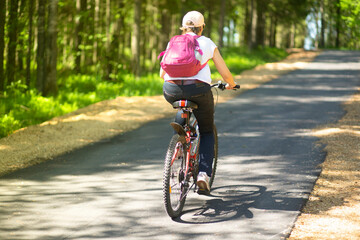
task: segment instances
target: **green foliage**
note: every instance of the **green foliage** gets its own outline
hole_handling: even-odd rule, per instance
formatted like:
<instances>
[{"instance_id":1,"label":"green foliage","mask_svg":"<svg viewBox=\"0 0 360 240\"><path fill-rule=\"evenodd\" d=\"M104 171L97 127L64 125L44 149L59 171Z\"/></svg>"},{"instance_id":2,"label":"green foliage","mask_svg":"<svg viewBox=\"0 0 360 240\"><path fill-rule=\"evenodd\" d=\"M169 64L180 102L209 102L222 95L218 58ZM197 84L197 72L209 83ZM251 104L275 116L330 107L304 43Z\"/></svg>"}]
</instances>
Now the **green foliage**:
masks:
<instances>
[{"instance_id":1,"label":"green foliage","mask_svg":"<svg viewBox=\"0 0 360 240\"><path fill-rule=\"evenodd\" d=\"M53 117L61 115L76 110L76 106L72 106L67 103L63 103L52 97L44 97L40 95L34 90L26 91L27 87L19 82L16 82L7 87L7 89L1 97L1 101L2 103L0 111L0 136L3 137L20 128L43 122Z\"/></svg>"},{"instance_id":2,"label":"green foliage","mask_svg":"<svg viewBox=\"0 0 360 240\"><path fill-rule=\"evenodd\" d=\"M358 47L360 35L359 24L360 26L360 1L358 0L340 0L340 5L342 12L342 18L345 22L347 27L351 30L347 40L349 46L355 49Z\"/></svg>"},{"instance_id":3,"label":"green foliage","mask_svg":"<svg viewBox=\"0 0 360 240\"><path fill-rule=\"evenodd\" d=\"M4 116L0 118L0 137L6 136L10 134L14 131L20 128L21 128L20 122L12 117L6 114Z\"/></svg>"},{"instance_id":4,"label":"green foliage","mask_svg":"<svg viewBox=\"0 0 360 240\"><path fill-rule=\"evenodd\" d=\"M288 55L286 51L282 49L273 48L267 47L259 49L251 50L246 49L248 48L239 48L233 47L231 48L225 48L221 50L221 53L226 62L227 65L232 73L236 75L247 69L251 69L258 65L265 64L265 63L278 61L284 58ZM210 60L209 64L212 71L213 72L212 77L218 79L222 77L217 73L214 64Z\"/></svg>"}]
</instances>

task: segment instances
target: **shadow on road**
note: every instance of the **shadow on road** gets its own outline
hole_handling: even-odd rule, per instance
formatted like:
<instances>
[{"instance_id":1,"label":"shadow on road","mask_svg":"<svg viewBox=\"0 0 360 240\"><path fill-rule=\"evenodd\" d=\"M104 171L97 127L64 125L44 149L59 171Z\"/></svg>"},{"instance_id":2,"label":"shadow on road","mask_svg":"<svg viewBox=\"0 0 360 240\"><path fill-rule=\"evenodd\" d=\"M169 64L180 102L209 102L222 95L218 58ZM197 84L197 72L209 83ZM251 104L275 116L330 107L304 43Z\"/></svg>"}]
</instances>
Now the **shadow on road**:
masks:
<instances>
[{"instance_id":1,"label":"shadow on road","mask_svg":"<svg viewBox=\"0 0 360 240\"><path fill-rule=\"evenodd\" d=\"M292 197L290 193L286 194L274 191L267 191L267 187L256 185L233 185L229 186L215 187L209 195L205 197L208 198L202 206L199 206L195 203L187 203L187 209L181 215L181 216L173 220L178 223L195 224L205 224L229 221L241 218L252 218L255 216L251 209L256 209L280 211L298 211L298 204L301 204L304 200L304 198Z\"/></svg>"}]
</instances>

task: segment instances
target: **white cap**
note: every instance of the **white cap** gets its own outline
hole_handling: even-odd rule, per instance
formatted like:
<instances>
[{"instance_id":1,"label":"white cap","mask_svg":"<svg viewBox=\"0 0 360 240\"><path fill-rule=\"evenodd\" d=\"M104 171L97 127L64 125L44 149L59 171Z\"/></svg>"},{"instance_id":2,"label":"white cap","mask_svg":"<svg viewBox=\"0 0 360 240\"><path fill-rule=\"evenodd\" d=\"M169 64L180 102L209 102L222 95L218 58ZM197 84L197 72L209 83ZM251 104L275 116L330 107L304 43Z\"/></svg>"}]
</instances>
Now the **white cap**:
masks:
<instances>
[{"instance_id":1,"label":"white cap","mask_svg":"<svg viewBox=\"0 0 360 240\"><path fill-rule=\"evenodd\" d=\"M183 17L182 24L183 27L199 27L204 25L204 18L202 14L200 12L196 11L190 11ZM190 21L195 25L189 25L185 24L189 21Z\"/></svg>"}]
</instances>

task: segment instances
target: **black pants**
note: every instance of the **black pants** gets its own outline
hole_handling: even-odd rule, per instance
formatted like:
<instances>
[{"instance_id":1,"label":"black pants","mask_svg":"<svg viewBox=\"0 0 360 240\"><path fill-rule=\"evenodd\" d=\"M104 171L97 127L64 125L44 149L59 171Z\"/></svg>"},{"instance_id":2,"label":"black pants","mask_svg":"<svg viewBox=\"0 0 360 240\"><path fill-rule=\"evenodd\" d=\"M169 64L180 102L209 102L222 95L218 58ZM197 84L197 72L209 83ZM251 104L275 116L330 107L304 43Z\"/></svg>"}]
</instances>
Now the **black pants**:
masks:
<instances>
[{"instance_id":1,"label":"black pants","mask_svg":"<svg viewBox=\"0 0 360 240\"><path fill-rule=\"evenodd\" d=\"M163 91L165 99L170 103L172 103L178 100L185 99L197 103L198 109L194 110L193 112L198 122L200 134L199 163L199 171L206 172L210 177L212 170L212 165L214 154L214 137L213 133L214 119L214 103L213 96L210 85L205 83L199 83L188 85L179 85L167 82L165 82L163 86ZM175 121L180 124L184 124L184 119L181 118L181 112L178 112L175 118Z\"/></svg>"}]
</instances>

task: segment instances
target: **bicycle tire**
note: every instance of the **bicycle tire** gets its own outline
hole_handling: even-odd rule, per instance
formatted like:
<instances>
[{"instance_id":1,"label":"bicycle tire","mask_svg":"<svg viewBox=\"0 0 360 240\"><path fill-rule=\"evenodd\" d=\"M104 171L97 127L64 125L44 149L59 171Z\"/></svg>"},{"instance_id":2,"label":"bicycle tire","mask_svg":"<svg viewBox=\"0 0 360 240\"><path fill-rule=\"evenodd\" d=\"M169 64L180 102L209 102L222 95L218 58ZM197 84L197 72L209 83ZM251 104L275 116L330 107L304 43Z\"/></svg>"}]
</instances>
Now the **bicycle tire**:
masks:
<instances>
[{"instance_id":1,"label":"bicycle tire","mask_svg":"<svg viewBox=\"0 0 360 240\"><path fill-rule=\"evenodd\" d=\"M209 182L210 190L212 186L215 178L216 169L217 169L218 151L218 139L216 126L214 125L213 131L214 133L214 141L215 139L214 146L214 156L212 166L212 173Z\"/></svg>"},{"instance_id":2,"label":"bicycle tire","mask_svg":"<svg viewBox=\"0 0 360 240\"><path fill-rule=\"evenodd\" d=\"M163 181L163 197L166 211L170 217L174 218L179 216L184 206L186 198L184 195L186 191L182 183L185 177L184 175L185 169L186 154L181 137L176 133L172 138L169 145L166 155L165 159ZM176 154L176 156L173 155Z\"/></svg>"}]
</instances>

